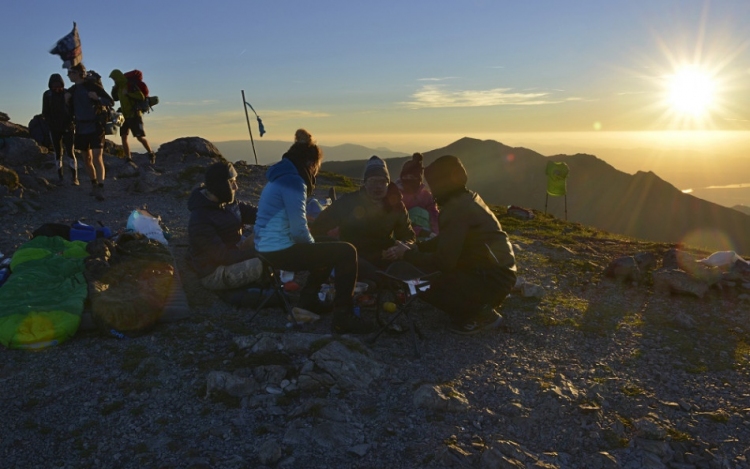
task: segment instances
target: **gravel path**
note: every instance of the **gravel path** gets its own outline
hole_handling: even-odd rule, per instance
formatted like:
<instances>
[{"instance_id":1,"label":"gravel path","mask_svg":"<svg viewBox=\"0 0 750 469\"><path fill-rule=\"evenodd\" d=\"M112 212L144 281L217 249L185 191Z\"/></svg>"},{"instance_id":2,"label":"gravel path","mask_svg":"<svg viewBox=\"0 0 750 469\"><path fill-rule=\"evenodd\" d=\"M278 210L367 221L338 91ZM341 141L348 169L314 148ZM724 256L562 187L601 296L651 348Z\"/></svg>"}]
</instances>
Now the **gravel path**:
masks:
<instances>
[{"instance_id":1,"label":"gravel path","mask_svg":"<svg viewBox=\"0 0 750 469\"><path fill-rule=\"evenodd\" d=\"M1 217L0 252L11 253L43 222L99 222L122 229L131 210L144 206L161 217L174 236L170 239L192 308L192 317L179 323L163 324L141 338L120 340L92 332L80 332L66 344L35 352L0 349L0 385L4 424L0 430L0 466L11 468L87 467L230 468L259 467L314 468L523 467L598 468L750 468L749 306L733 292L713 290L704 298L655 295L649 285L618 284L601 278L603 269L614 257L644 251L663 254L670 246L623 239L541 216L533 223L500 216L515 245L521 277L545 289L543 298L526 298L515 292L502 309L511 331L485 333L467 339L446 333L446 317L421 303L413 315L423 335L423 357L414 359L408 334L386 334L373 345L347 340L348 347L382 367L382 372L366 386L351 388L338 381L311 390L301 389L303 374L314 360L314 350L258 354L237 344L239 338L253 338L264 332L290 338L304 331L329 342L330 317L299 330L288 328L281 310L266 309L251 323L251 311L231 308L201 289L184 263L187 217L186 198L178 191L133 193L131 177L114 179L121 161L111 158L104 203L95 201L84 187L52 187L37 198L44 210ZM240 396L225 392L207 393L208 375L219 372L246 378L259 370L282 379L285 389L269 385ZM263 171L249 165L240 170L240 198L256 200L263 182ZM444 400L430 406L417 398L426 385L445 390ZM173 171L168 160L160 160L156 170ZM691 327L677 317L692 317ZM37 174L51 178L51 169Z\"/></svg>"}]
</instances>

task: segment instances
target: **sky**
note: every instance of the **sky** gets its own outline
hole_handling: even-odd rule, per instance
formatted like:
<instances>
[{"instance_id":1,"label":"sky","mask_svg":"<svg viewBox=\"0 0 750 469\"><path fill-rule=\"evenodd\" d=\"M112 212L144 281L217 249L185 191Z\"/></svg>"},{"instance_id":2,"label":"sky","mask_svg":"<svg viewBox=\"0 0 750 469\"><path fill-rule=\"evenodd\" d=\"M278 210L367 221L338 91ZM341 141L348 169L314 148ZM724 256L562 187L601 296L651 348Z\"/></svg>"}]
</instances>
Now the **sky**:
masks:
<instances>
[{"instance_id":1,"label":"sky","mask_svg":"<svg viewBox=\"0 0 750 469\"><path fill-rule=\"evenodd\" d=\"M495 139L506 144L563 151L590 150L583 142L601 141L601 146L647 132L681 142L679 135L700 135L706 131L750 131L750 3L746 0L579 0L511 1L499 0L327 1L278 0L152 1L130 0L115 9L114 4L91 1L30 0L3 5L5 45L0 49L0 110L24 126L41 108L41 97L51 73L64 73L59 57L47 53L77 22L86 67L100 72L109 90L111 69L140 69L153 95L158 95L161 103L144 118L148 138L156 145L184 136L198 136L214 141L249 139L240 90L262 118L267 132L263 139L292 141L294 130L304 126L324 145L354 143L409 152L436 149L464 136ZM251 112L253 137L261 138Z\"/></svg>"}]
</instances>

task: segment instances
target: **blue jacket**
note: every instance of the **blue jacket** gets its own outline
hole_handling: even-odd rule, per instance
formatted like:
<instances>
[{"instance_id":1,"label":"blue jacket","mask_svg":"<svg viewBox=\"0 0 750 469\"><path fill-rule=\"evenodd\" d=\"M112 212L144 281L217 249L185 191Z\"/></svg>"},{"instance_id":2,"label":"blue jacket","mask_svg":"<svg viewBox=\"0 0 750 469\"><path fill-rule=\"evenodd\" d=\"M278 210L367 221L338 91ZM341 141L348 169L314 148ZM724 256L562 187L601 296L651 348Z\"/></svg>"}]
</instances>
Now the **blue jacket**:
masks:
<instances>
[{"instance_id":1,"label":"blue jacket","mask_svg":"<svg viewBox=\"0 0 750 469\"><path fill-rule=\"evenodd\" d=\"M259 200L257 217L254 229L256 251L261 252L272 252L286 249L295 244L307 244L315 242L308 228L306 217L306 185L292 162L287 159L283 159L268 169L266 176L269 182L263 189Z\"/></svg>"}]
</instances>

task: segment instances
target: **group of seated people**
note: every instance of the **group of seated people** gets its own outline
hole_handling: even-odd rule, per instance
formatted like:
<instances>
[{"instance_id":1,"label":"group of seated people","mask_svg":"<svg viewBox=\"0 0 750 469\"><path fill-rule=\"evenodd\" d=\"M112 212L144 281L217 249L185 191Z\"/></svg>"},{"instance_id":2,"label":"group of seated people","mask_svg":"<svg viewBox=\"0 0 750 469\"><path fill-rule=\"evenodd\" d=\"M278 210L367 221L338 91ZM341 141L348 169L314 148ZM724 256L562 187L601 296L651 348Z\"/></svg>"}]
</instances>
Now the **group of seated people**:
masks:
<instances>
[{"instance_id":1,"label":"group of seated people","mask_svg":"<svg viewBox=\"0 0 750 469\"><path fill-rule=\"evenodd\" d=\"M333 312L332 327L334 333L364 334L373 331L373 325L355 312L354 292L357 281L377 282L377 272L385 270L394 262L407 262L425 273L439 272L420 298L448 314L451 320L449 330L461 334L470 334L499 326L502 318L496 310L515 284L516 265L512 245L497 219L478 194L467 189L467 173L461 161L455 156L441 156L424 169L422 155L417 153L404 164L398 181L392 183L386 163L375 155L366 162L361 190L338 197L313 220L308 222L306 205L313 192L323 156L320 148L307 130L298 129L294 142L279 162L269 167L266 174L268 182L262 191L257 207L235 199L237 174L230 162L215 163L206 170L205 183L191 194L188 204L191 214L188 230L190 257L203 286L226 295L236 295L259 277L262 267L259 255L276 268L287 271L307 271L310 275L301 291L298 306L316 313ZM336 294L332 302L321 301L318 294L321 287L332 275ZM243 225L254 225L252 237L243 237Z\"/></svg>"}]
</instances>

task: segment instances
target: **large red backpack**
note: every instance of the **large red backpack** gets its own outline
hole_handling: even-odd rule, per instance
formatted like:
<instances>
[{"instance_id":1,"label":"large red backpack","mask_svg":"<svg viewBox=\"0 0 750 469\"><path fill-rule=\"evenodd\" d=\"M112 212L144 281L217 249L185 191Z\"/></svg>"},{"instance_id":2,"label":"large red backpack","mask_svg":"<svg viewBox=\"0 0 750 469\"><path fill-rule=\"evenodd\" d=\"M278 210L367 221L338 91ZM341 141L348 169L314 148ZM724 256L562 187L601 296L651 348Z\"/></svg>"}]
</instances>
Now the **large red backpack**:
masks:
<instances>
[{"instance_id":1,"label":"large red backpack","mask_svg":"<svg viewBox=\"0 0 750 469\"><path fill-rule=\"evenodd\" d=\"M128 80L129 91L134 91L139 90L143 93L144 97L149 98L149 90L147 85L143 81L143 73L139 70L136 69L123 74Z\"/></svg>"}]
</instances>

